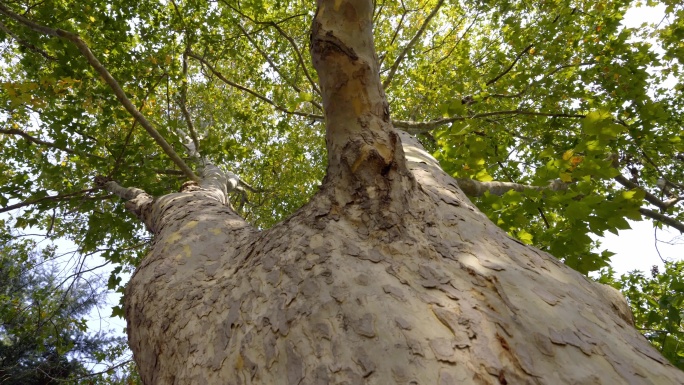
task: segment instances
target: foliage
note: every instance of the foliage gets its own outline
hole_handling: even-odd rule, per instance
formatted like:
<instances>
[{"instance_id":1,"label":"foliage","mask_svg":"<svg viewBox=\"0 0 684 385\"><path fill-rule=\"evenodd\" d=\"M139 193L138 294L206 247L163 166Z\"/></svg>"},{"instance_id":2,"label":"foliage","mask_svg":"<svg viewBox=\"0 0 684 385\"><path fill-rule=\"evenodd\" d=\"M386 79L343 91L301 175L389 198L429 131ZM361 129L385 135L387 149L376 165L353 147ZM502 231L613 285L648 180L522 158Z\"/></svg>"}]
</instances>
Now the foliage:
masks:
<instances>
[{"instance_id":1,"label":"foliage","mask_svg":"<svg viewBox=\"0 0 684 385\"><path fill-rule=\"evenodd\" d=\"M684 260L675 262L666 262L664 271L660 272L656 265L652 268L650 277L639 271L624 274L617 280L606 277L607 282L620 289L625 296L633 312L635 324L656 348L677 367L684 370L684 325L681 321L684 317Z\"/></svg>"},{"instance_id":2,"label":"foliage","mask_svg":"<svg viewBox=\"0 0 684 385\"><path fill-rule=\"evenodd\" d=\"M97 357L104 354L112 343L122 343L121 339L99 334L88 333L84 317L102 300L102 284L92 281L78 280L69 285L61 285L65 280L60 277L56 268L48 265L52 250L44 250L42 255L32 251L36 246L35 242L24 240L0 248L0 302L0 379L3 384L55 384L61 381L90 375L90 369L83 365L87 360L97 362Z\"/></svg>"},{"instance_id":3,"label":"foliage","mask_svg":"<svg viewBox=\"0 0 684 385\"><path fill-rule=\"evenodd\" d=\"M234 195L233 203L244 217L259 227L269 227L305 203L323 179L326 161L320 95L307 51L314 2L268 0L172 1L126 1L18 0L0 3L0 67L0 212L12 212L6 224L19 231L39 231L48 239L67 238L85 255L97 253L118 266L108 284L121 291L121 273L132 270L144 253L149 236L116 199L94 186L93 179L101 175L157 195L177 190L186 178L130 115L71 41L43 34L12 16L8 10L44 26L78 33L125 91L127 96L192 168L199 166L185 151L178 129L196 136L202 154L222 167L232 170L250 185ZM495 223L523 242L543 248L584 274L607 267L611 252L595 253L591 236L629 228L628 220L652 219L658 226L682 226L684 219L680 197L684 196L684 143L682 139L684 10L680 2L664 0L666 18L659 24L627 29L620 24L626 10L641 3L625 0L596 2L572 0L514 1L375 1L375 42L395 126L417 134L452 176L483 181L498 180L541 186L556 178L567 184L567 190L512 192L473 199Z\"/></svg>"}]
</instances>

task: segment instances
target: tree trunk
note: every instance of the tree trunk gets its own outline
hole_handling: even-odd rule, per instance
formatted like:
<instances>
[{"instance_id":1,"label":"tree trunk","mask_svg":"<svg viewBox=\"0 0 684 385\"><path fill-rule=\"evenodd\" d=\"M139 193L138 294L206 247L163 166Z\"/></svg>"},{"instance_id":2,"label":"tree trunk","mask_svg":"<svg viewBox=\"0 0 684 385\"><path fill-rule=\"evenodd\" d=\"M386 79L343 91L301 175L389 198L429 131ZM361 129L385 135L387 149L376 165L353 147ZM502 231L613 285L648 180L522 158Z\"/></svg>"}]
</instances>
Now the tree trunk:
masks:
<instances>
[{"instance_id":1,"label":"tree trunk","mask_svg":"<svg viewBox=\"0 0 684 385\"><path fill-rule=\"evenodd\" d=\"M320 78L326 116L329 173L318 195L288 219L265 232L252 228L225 203L225 179L209 167L200 186L188 186L183 192L154 199L139 190L127 190L129 207L144 220L154 235L154 245L128 284L126 296L129 341L145 384L507 384L682 384L682 373L669 364L633 327L629 310L619 293L585 278L549 255L511 239L479 212L415 139L392 130L386 99L380 82L371 31L371 0L320 0L312 29L311 53Z\"/></svg>"}]
</instances>

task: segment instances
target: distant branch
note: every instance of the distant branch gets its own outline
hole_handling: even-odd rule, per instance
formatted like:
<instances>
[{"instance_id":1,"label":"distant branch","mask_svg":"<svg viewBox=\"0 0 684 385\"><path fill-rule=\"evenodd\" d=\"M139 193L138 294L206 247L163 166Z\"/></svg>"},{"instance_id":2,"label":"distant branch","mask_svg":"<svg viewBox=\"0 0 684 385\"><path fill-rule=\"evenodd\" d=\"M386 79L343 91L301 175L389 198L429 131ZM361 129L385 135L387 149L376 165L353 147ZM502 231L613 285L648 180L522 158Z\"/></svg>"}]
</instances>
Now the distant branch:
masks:
<instances>
[{"instance_id":1,"label":"distant branch","mask_svg":"<svg viewBox=\"0 0 684 385\"><path fill-rule=\"evenodd\" d=\"M189 56L195 58L208 68L213 74L225 83L233 87L249 94L271 105L276 109L284 113L308 118L319 121L324 120L323 116L297 111L291 111L279 105L272 100L250 89L229 80L221 73L217 70L202 57L190 51Z\"/></svg>"},{"instance_id":2,"label":"distant branch","mask_svg":"<svg viewBox=\"0 0 684 385\"><path fill-rule=\"evenodd\" d=\"M304 16L307 14L299 14L291 16L279 22L269 21L265 22L256 20L243 13L238 9L234 7L226 1L222 2L235 12L244 18L249 20L253 23L260 25L267 25L276 29L289 43L296 53L298 61L305 75L315 92L320 95L321 94L320 90L308 71L304 60L302 54L293 38L288 35L278 24L296 17Z\"/></svg>"},{"instance_id":3,"label":"distant branch","mask_svg":"<svg viewBox=\"0 0 684 385\"><path fill-rule=\"evenodd\" d=\"M0 21L0 29L16 40L18 43L26 48L39 54L45 58L52 61L56 61L58 59L55 57L50 55L45 51L38 48L34 45L22 39L15 34L8 28L7 28L5 24Z\"/></svg>"},{"instance_id":4,"label":"distant branch","mask_svg":"<svg viewBox=\"0 0 684 385\"><path fill-rule=\"evenodd\" d=\"M521 192L527 189L530 189L540 191L544 190L555 191L560 191L568 189L568 185L559 180L553 180L546 186L538 186L526 185L510 182L502 182L496 181L486 182L482 182L471 179L456 179L459 187L466 195L473 197L478 197L484 195L485 192L489 192L490 194L500 196L511 190Z\"/></svg>"},{"instance_id":5,"label":"distant branch","mask_svg":"<svg viewBox=\"0 0 684 385\"><path fill-rule=\"evenodd\" d=\"M488 86L494 83L507 74L515 65L525 53L529 52L529 50L535 45L531 44L530 44L518 54L514 60L509 67L508 67L501 73L494 78L488 81L486 84Z\"/></svg>"},{"instance_id":6,"label":"distant branch","mask_svg":"<svg viewBox=\"0 0 684 385\"><path fill-rule=\"evenodd\" d=\"M99 190L96 188L92 188L90 189L86 189L69 193L52 196L47 196L39 199L29 200L12 205L0 208L0 213L8 212L9 211L32 205L38 203L46 201L59 201L74 197L83 194Z\"/></svg>"},{"instance_id":7,"label":"distant branch","mask_svg":"<svg viewBox=\"0 0 684 385\"><path fill-rule=\"evenodd\" d=\"M187 103L188 71L188 67L187 58L189 50L189 44L187 48L182 57L182 67L183 77L180 95L180 103L181 111L187 126L193 143L195 147L195 151L199 152L200 151L198 135L194 125L190 114L187 108Z\"/></svg>"},{"instance_id":8,"label":"distant branch","mask_svg":"<svg viewBox=\"0 0 684 385\"><path fill-rule=\"evenodd\" d=\"M406 45L390 68L389 73L383 82L383 88L387 89L389 86L399 66L408 52L418 41L426 29L429 23L432 19L438 12L445 0L439 0L438 2L431 12L427 17L416 34L408 44Z\"/></svg>"},{"instance_id":9,"label":"distant branch","mask_svg":"<svg viewBox=\"0 0 684 385\"><path fill-rule=\"evenodd\" d=\"M457 116L432 120L427 122L403 121L393 121L394 127L401 129L412 134L425 133L443 125L449 124L456 121L460 121L503 115L522 115L537 116L554 117L577 118L584 118L586 115L577 114L555 113L547 113L522 110L509 110L505 111L498 111L475 114L471 116Z\"/></svg>"},{"instance_id":10,"label":"distant branch","mask_svg":"<svg viewBox=\"0 0 684 385\"><path fill-rule=\"evenodd\" d=\"M73 155L80 155L96 157L96 158L103 159L102 157L95 155L84 153L70 149L52 142L42 140L32 136L24 131L17 129L0 129L0 134L4 134L21 136L28 141L36 144L57 149Z\"/></svg>"},{"instance_id":11,"label":"distant branch","mask_svg":"<svg viewBox=\"0 0 684 385\"><path fill-rule=\"evenodd\" d=\"M90 64L106 82L112 90L119 101L130 114L139 122L162 149L185 174L191 179L197 181L199 179L161 135L132 103L118 83L104 66L99 61L90 50L88 46L77 34L59 29L54 29L37 24L24 17L13 12L0 2L0 12L25 25L34 31L48 35L61 38L70 41L74 43Z\"/></svg>"},{"instance_id":12,"label":"distant branch","mask_svg":"<svg viewBox=\"0 0 684 385\"><path fill-rule=\"evenodd\" d=\"M659 221L680 231L680 233L684 233L684 224L672 218L665 215L646 208L640 208L639 211L641 214L652 219Z\"/></svg>"},{"instance_id":13,"label":"distant branch","mask_svg":"<svg viewBox=\"0 0 684 385\"><path fill-rule=\"evenodd\" d=\"M273 61L268 54L259 47L256 42L242 26L238 23L238 27L243 33L248 40L276 72L279 76L281 78L295 90L296 92L301 93L301 89L292 82L287 79L281 72L279 67ZM308 101L315 107L320 110L323 108L314 100Z\"/></svg>"}]
</instances>

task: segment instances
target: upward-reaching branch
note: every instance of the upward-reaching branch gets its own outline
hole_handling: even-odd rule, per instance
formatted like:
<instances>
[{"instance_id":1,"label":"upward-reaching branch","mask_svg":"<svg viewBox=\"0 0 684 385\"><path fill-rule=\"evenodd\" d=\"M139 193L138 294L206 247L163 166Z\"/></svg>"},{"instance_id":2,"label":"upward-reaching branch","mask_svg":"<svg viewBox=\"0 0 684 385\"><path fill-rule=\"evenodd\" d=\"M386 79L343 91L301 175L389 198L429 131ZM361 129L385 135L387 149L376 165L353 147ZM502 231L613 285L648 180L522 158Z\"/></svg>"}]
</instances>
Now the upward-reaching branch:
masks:
<instances>
[{"instance_id":1,"label":"upward-reaching branch","mask_svg":"<svg viewBox=\"0 0 684 385\"><path fill-rule=\"evenodd\" d=\"M187 125L190 136L195 147L195 151L200 152L199 139L192 118L187 108L187 99L188 77L188 65L187 61L188 53L190 49L190 45L188 44L187 48L182 57L182 68L183 76L180 97L180 104L181 110Z\"/></svg>"},{"instance_id":2,"label":"upward-reaching branch","mask_svg":"<svg viewBox=\"0 0 684 385\"><path fill-rule=\"evenodd\" d=\"M399 66L408 52L418 41L424 32L431 20L438 12L445 0L439 0L438 2L431 12L427 17L416 34L403 50L392 65L387 76L382 84L384 89L388 88Z\"/></svg>"},{"instance_id":3,"label":"upward-reaching branch","mask_svg":"<svg viewBox=\"0 0 684 385\"><path fill-rule=\"evenodd\" d=\"M132 103L118 83L109 72L99 61L90 50L88 46L77 34L59 29L55 29L43 26L33 22L26 18L13 12L8 8L4 4L0 3L0 12L37 32L51 36L58 37L72 42L86 58L89 63L110 87L119 101L124 107L141 125L171 159L185 174L189 178L196 181L199 179L163 137Z\"/></svg>"},{"instance_id":4,"label":"upward-reaching branch","mask_svg":"<svg viewBox=\"0 0 684 385\"><path fill-rule=\"evenodd\" d=\"M524 54L528 52L532 49L534 45L530 44L518 54L512 63L505 70L495 77L487 82L486 85L488 86L494 83L507 74L516 64Z\"/></svg>"},{"instance_id":5,"label":"upward-reaching branch","mask_svg":"<svg viewBox=\"0 0 684 385\"><path fill-rule=\"evenodd\" d=\"M383 179L392 169L401 173L407 170L397 135L393 130L390 119L389 108L380 79L372 32L372 3L364 0L319 0L316 14L313 21L310 46L312 59L319 76L326 122L326 141L328 152L328 181L334 180L340 184L358 183L362 186L377 186L381 184L378 179Z\"/></svg>"}]
</instances>

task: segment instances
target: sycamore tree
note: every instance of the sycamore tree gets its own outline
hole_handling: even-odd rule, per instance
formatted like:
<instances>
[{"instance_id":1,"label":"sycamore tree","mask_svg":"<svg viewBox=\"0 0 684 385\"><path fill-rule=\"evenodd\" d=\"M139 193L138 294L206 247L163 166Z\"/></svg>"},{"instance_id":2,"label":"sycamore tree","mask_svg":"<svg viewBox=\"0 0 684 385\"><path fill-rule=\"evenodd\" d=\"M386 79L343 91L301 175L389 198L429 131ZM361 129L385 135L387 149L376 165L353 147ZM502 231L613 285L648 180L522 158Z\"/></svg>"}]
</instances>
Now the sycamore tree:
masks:
<instances>
[{"instance_id":1,"label":"sycamore tree","mask_svg":"<svg viewBox=\"0 0 684 385\"><path fill-rule=\"evenodd\" d=\"M629 306L643 310L641 296L631 296L629 305L617 290L584 277L608 266L609 253L595 253L590 235L627 228L627 220L652 219L656 225L682 230L684 144L681 139L683 9L678 2L665 1L667 21L630 30L619 23L632 1L583 2L579 1L503 2L321 0L317 3L293 1L44 2L0 1L0 36L2 55L0 202L4 226L39 232L48 239L69 238L84 255L96 253L117 265L109 285L124 292L120 272L136 271L125 287L124 308L130 346L144 383L640 383L681 384L683 376L637 330ZM681 338L681 313L653 311L676 344ZM666 305L676 309L682 300L681 269L674 268L668 282ZM650 287L651 282L636 280L624 290ZM657 42L663 53L652 50L648 38Z\"/></svg>"}]
</instances>

